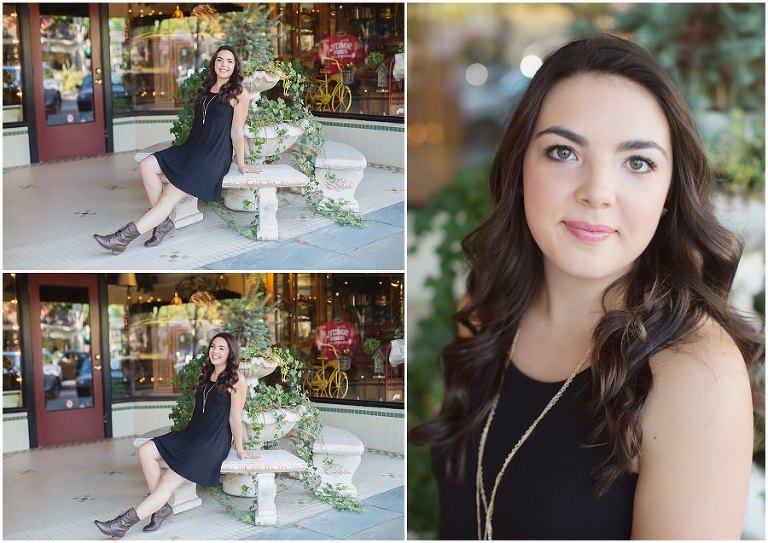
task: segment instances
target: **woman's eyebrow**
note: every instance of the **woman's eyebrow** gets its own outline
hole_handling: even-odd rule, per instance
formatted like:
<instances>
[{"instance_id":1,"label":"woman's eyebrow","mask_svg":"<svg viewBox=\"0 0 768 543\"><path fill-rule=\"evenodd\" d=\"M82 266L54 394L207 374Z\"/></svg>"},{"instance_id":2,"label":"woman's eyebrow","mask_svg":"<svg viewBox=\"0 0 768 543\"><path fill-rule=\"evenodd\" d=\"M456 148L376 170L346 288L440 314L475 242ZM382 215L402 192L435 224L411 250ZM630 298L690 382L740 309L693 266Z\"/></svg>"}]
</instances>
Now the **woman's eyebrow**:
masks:
<instances>
[{"instance_id":1,"label":"woman's eyebrow","mask_svg":"<svg viewBox=\"0 0 768 543\"><path fill-rule=\"evenodd\" d=\"M556 134L573 142L584 147L588 146L588 142L586 138L570 130L560 126L553 126L542 130L535 135L535 139L547 134ZM667 158L667 153L663 147L654 141L650 140L631 140L618 144L618 151L629 151L647 149L651 148L659 150Z\"/></svg>"},{"instance_id":2,"label":"woman's eyebrow","mask_svg":"<svg viewBox=\"0 0 768 543\"><path fill-rule=\"evenodd\" d=\"M625 142L621 143L618 147L618 151L629 151L646 149L651 148L659 150L667 158L667 153L662 146L655 142L651 140L632 140Z\"/></svg>"},{"instance_id":3,"label":"woman's eyebrow","mask_svg":"<svg viewBox=\"0 0 768 543\"><path fill-rule=\"evenodd\" d=\"M587 140L583 136L579 135L572 131L560 126L553 126L542 130L535 135L535 139L547 134L555 134L565 138L579 145L584 146L588 144Z\"/></svg>"}]
</instances>

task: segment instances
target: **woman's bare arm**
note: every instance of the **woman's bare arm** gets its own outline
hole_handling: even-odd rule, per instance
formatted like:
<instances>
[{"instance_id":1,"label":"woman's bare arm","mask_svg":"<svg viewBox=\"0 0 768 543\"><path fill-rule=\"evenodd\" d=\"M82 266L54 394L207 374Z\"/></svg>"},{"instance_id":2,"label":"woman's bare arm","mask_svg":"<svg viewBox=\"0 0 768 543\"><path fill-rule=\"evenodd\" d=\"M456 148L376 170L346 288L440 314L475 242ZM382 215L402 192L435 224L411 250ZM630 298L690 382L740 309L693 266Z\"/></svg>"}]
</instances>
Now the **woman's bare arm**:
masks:
<instances>
[{"instance_id":1,"label":"woman's bare arm","mask_svg":"<svg viewBox=\"0 0 768 543\"><path fill-rule=\"evenodd\" d=\"M245 163L245 144L243 128L247 119L249 103L249 96L245 88L242 93L238 96L238 101L234 106L234 112L231 130L231 137L234 150L237 160L237 164L241 173L246 173L248 170Z\"/></svg>"},{"instance_id":2,"label":"woman's bare arm","mask_svg":"<svg viewBox=\"0 0 768 543\"><path fill-rule=\"evenodd\" d=\"M258 458L258 456L246 452L243 445L243 433L242 412L245 404L247 391L247 384L244 376L242 372L238 372L239 378L234 387L234 391L231 392L231 403L229 421L234 443L235 449L240 458L251 457Z\"/></svg>"},{"instance_id":3,"label":"woman's bare arm","mask_svg":"<svg viewBox=\"0 0 768 543\"><path fill-rule=\"evenodd\" d=\"M716 324L709 322L701 328L690 343L662 353L651 360L654 383L642 421L643 438L639 460L639 477L635 496L632 539L740 539L751 466L753 431L751 391L743 358L730 337Z\"/></svg>"}]
</instances>

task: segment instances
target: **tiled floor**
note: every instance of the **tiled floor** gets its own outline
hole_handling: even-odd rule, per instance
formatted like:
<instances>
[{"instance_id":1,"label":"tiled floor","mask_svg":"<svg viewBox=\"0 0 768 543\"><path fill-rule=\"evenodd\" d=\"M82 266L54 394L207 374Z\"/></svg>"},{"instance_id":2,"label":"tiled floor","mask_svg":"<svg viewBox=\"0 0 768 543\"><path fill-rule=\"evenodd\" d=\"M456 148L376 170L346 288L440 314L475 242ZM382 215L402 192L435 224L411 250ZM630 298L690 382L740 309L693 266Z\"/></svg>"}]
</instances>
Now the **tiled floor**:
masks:
<instances>
[{"instance_id":1,"label":"tiled floor","mask_svg":"<svg viewBox=\"0 0 768 543\"><path fill-rule=\"evenodd\" d=\"M112 518L140 501L147 491L131 438L120 438L70 446L44 448L3 455L3 540L107 540L92 524L92 520ZM341 512L308 497L299 481L278 477L277 496L278 525L274 527L257 527L248 525L228 515L214 497L197 487L204 504L198 508L173 516L156 533L144 533L138 525L127 533L125 540L329 539L377 539L400 540L404 538L404 462L401 456L366 451L354 478L363 506L363 513ZM236 507L245 510L251 503L250 499L234 498Z\"/></svg>"},{"instance_id":2,"label":"tiled floor","mask_svg":"<svg viewBox=\"0 0 768 543\"><path fill-rule=\"evenodd\" d=\"M366 221L366 228L338 227L332 220L314 215L307 208L301 195L280 192L278 214L279 240L271 242L250 240L228 229L209 205L200 203L204 220L174 232L158 247L145 249L143 235L121 255L114 255L99 247L91 237L93 233L108 233L138 217L148 207L132 151L61 162L45 163L6 169L3 173L3 216L4 270L126 270L235 269L293 270L374 269L401 270L404 266L404 173L401 169L369 165L356 194Z\"/></svg>"}]
</instances>

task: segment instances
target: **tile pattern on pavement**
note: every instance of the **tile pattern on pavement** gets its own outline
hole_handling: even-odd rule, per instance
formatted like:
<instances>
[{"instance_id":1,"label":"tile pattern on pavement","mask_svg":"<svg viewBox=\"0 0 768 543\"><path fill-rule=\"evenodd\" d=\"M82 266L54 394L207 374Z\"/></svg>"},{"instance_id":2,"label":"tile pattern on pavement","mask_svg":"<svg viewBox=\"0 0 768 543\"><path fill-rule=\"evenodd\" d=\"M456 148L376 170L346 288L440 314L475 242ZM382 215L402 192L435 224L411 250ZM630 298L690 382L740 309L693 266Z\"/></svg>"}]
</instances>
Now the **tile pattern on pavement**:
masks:
<instances>
[{"instance_id":1,"label":"tile pattern on pavement","mask_svg":"<svg viewBox=\"0 0 768 543\"><path fill-rule=\"evenodd\" d=\"M300 194L280 191L278 212L279 240L268 242L248 239L228 229L210 205L201 202L199 206L205 220L171 233L159 247L149 248L142 246L147 234L134 241L123 254L114 255L98 246L92 238L93 233L109 233L141 215L148 206L132 151L85 158L43 163L3 169L3 193L4 269L13 271L38 270L153 270L214 269L217 262L222 262L222 269L248 268L251 262L265 262L265 270L328 269L344 269L342 263L349 263L349 269L404 269L404 208L405 182L402 168L370 164L355 194L368 221L365 228L339 227L331 219L315 216L306 206ZM304 242L307 235L329 228L342 238L355 239L364 245L354 248L355 255ZM373 214L380 210L399 206L400 224L377 220ZM268 251L277 246L290 253L291 257L277 255ZM388 241L367 251L364 246L384 239ZM253 215L239 214L243 222L248 222ZM243 265L236 260L244 255Z\"/></svg>"},{"instance_id":2,"label":"tile pattern on pavement","mask_svg":"<svg viewBox=\"0 0 768 543\"><path fill-rule=\"evenodd\" d=\"M102 540L106 539L92 524L93 519L106 520L141 502L147 491L131 437L102 440L63 447L48 447L7 454L3 457L3 540ZM277 499L278 525L274 527L252 527L228 515L214 497L198 486L198 493L204 503L199 507L172 517L156 533L145 533L141 529L145 522L131 529L124 539L147 540L316 539L338 539L348 537L356 539L402 539L404 534L403 506L404 462L402 456L365 451L354 481L364 505L363 513L337 512L331 506L309 498L299 481L283 477L277 477ZM233 498L236 508L245 510L253 503L250 498Z\"/></svg>"}]
</instances>

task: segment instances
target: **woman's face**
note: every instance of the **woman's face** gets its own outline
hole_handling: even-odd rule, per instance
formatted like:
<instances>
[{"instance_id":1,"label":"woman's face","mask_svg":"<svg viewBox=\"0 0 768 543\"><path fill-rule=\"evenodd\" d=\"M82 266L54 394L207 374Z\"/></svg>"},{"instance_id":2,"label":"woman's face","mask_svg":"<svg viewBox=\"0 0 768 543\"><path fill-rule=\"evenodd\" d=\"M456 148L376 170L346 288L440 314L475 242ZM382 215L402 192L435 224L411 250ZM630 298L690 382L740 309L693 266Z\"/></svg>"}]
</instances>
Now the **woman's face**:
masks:
<instances>
[{"instance_id":1,"label":"woman's face","mask_svg":"<svg viewBox=\"0 0 768 543\"><path fill-rule=\"evenodd\" d=\"M214 60L214 68L218 77L224 79L228 79L234 71L236 66L234 54L230 51L226 50L220 50L217 54Z\"/></svg>"},{"instance_id":2,"label":"woman's face","mask_svg":"<svg viewBox=\"0 0 768 543\"><path fill-rule=\"evenodd\" d=\"M663 111L654 97L640 85L619 76L596 74L583 74L558 82L545 97L524 159L523 170L524 204L527 223L536 242L544 255L545 269L585 279L614 279L622 275L648 245L658 225L671 180L673 160L669 126Z\"/></svg>"},{"instance_id":3,"label":"woman's face","mask_svg":"<svg viewBox=\"0 0 768 543\"><path fill-rule=\"evenodd\" d=\"M216 370L220 371L225 368L229 357L229 348L227 342L221 337L216 337L211 343L209 347L209 357Z\"/></svg>"}]
</instances>

